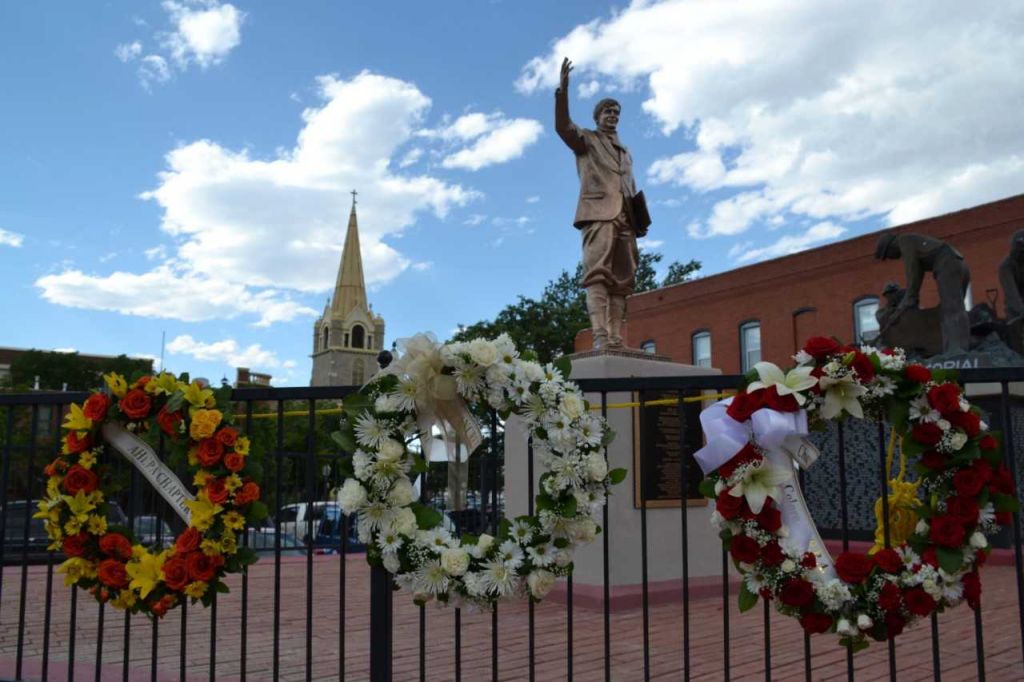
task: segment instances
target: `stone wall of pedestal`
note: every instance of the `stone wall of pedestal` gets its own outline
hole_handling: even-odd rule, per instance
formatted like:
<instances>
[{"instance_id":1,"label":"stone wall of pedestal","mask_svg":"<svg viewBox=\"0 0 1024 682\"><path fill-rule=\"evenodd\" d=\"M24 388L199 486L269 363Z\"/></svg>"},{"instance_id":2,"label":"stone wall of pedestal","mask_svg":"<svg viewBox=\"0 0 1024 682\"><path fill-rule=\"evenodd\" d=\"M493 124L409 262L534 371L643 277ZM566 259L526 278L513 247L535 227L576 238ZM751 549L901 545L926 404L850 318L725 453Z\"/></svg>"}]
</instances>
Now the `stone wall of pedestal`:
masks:
<instances>
[{"instance_id":1,"label":"stone wall of pedestal","mask_svg":"<svg viewBox=\"0 0 1024 682\"><path fill-rule=\"evenodd\" d=\"M608 450L609 468L626 468L629 474L623 483L614 487L608 502L609 573L612 586L636 585L642 581L641 556L641 511L634 506L633 425L633 409L608 409L608 420L617 435ZM572 379L587 379L721 374L718 370L671 362L661 358L634 353L579 353L572 357ZM648 508L647 515L648 580L653 581L680 580L682 573L682 509L676 508ZM506 422L505 454L506 515L511 518L528 513L528 449L524 424L515 417ZM686 507L690 577L721 576L722 565L721 542L709 521L711 507L703 505ZM592 544L577 551L575 562L574 583L580 585L603 585L602 538L600 534ZM633 398L628 392L608 393L608 404L630 402ZM536 492L541 469L538 461L534 467L534 488ZM589 394L585 396L593 405L600 405L600 394ZM691 468L692 475L701 476L699 469Z\"/></svg>"}]
</instances>

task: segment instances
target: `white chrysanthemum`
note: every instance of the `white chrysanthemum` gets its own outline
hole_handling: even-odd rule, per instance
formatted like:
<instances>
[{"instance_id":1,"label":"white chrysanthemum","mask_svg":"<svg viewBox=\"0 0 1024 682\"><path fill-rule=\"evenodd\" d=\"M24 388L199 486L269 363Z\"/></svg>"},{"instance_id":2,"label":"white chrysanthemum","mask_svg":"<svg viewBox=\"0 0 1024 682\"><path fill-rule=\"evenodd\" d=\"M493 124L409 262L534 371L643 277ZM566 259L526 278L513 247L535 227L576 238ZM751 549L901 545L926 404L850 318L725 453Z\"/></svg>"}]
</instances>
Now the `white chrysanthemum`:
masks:
<instances>
[{"instance_id":1,"label":"white chrysanthemum","mask_svg":"<svg viewBox=\"0 0 1024 682\"><path fill-rule=\"evenodd\" d=\"M564 380L560 371L555 367L553 363L549 363L543 366L543 381L545 382L558 383Z\"/></svg>"},{"instance_id":2,"label":"white chrysanthemum","mask_svg":"<svg viewBox=\"0 0 1024 682\"><path fill-rule=\"evenodd\" d=\"M394 394L382 394L375 399L374 406L375 411L379 413L388 413L400 411L399 401Z\"/></svg>"},{"instance_id":3,"label":"white chrysanthemum","mask_svg":"<svg viewBox=\"0 0 1024 682\"><path fill-rule=\"evenodd\" d=\"M516 378L512 383L508 389L509 396L513 403L518 406L523 404L531 394L530 391L530 384L528 380L524 378L520 379Z\"/></svg>"},{"instance_id":4,"label":"white chrysanthemum","mask_svg":"<svg viewBox=\"0 0 1024 682\"><path fill-rule=\"evenodd\" d=\"M928 402L926 394L923 393L911 401L909 407L909 417L912 421L929 422L935 423L941 419L941 413L931 407Z\"/></svg>"},{"instance_id":5,"label":"white chrysanthemum","mask_svg":"<svg viewBox=\"0 0 1024 682\"><path fill-rule=\"evenodd\" d=\"M390 429L386 423L379 420L369 412L365 412L357 418L355 428L355 433L357 441L362 445L376 450L390 437Z\"/></svg>"},{"instance_id":6,"label":"white chrysanthemum","mask_svg":"<svg viewBox=\"0 0 1024 682\"><path fill-rule=\"evenodd\" d=\"M402 411L410 411L415 410L416 399L420 392L420 383L415 379L411 377L400 381L394 393L392 394L397 408Z\"/></svg>"},{"instance_id":7,"label":"white chrysanthemum","mask_svg":"<svg viewBox=\"0 0 1024 682\"><path fill-rule=\"evenodd\" d=\"M546 596L553 586L557 577L549 571L542 569L538 569L531 572L527 578L527 582L530 593L535 599L542 599Z\"/></svg>"},{"instance_id":8,"label":"white chrysanthemum","mask_svg":"<svg viewBox=\"0 0 1024 682\"><path fill-rule=\"evenodd\" d=\"M889 376L877 375L869 388L869 395L879 397L890 395L894 393L896 389L896 384Z\"/></svg>"},{"instance_id":9,"label":"white chrysanthemum","mask_svg":"<svg viewBox=\"0 0 1024 682\"><path fill-rule=\"evenodd\" d=\"M765 584L762 576L753 571L750 571L744 575L743 579L746 586L749 591L755 594L758 594L760 590Z\"/></svg>"},{"instance_id":10,"label":"white chrysanthemum","mask_svg":"<svg viewBox=\"0 0 1024 682\"><path fill-rule=\"evenodd\" d=\"M488 367L485 372L485 379L487 384L492 387L503 388L507 386L511 383L511 374L506 366L497 364Z\"/></svg>"},{"instance_id":11,"label":"white chrysanthemum","mask_svg":"<svg viewBox=\"0 0 1024 682\"><path fill-rule=\"evenodd\" d=\"M430 548L434 553L439 553L446 549L451 540L451 536L449 532L440 526L427 530L422 530L417 533L417 544Z\"/></svg>"},{"instance_id":12,"label":"white chrysanthemum","mask_svg":"<svg viewBox=\"0 0 1024 682\"><path fill-rule=\"evenodd\" d=\"M390 532L382 532L377 539L377 545L384 553L396 553L403 543L403 538L396 532L392 531Z\"/></svg>"},{"instance_id":13,"label":"white chrysanthemum","mask_svg":"<svg viewBox=\"0 0 1024 682\"><path fill-rule=\"evenodd\" d=\"M438 595L447 591L449 583L449 578L439 560L434 560L424 563L416 573L416 577L414 591L434 595Z\"/></svg>"},{"instance_id":14,"label":"white chrysanthemum","mask_svg":"<svg viewBox=\"0 0 1024 682\"><path fill-rule=\"evenodd\" d=\"M366 523L371 530L379 530L390 523L394 515L393 511L385 502L376 501L365 505L361 511L359 517L359 524Z\"/></svg>"},{"instance_id":15,"label":"white chrysanthemum","mask_svg":"<svg viewBox=\"0 0 1024 682\"><path fill-rule=\"evenodd\" d=\"M515 592L517 587L517 577L514 570L509 568L505 563L499 560L493 560L486 563L480 575L481 584L486 593L501 597L509 596Z\"/></svg>"},{"instance_id":16,"label":"white chrysanthemum","mask_svg":"<svg viewBox=\"0 0 1024 682\"><path fill-rule=\"evenodd\" d=\"M513 540L508 540L499 545L497 559L503 561L510 569L516 569L521 566L524 558L523 552L518 543Z\"/></svg>"},{"instance_id":17,"label":"white chrysanthemum","mask_svg":"<svg viewBox=\"0 0 1024 682\"><path fill-rule=\"evenodd\" d=\"M563 393L564 389L560 383L552 382L543 382L538 389L538 393L547 405L553 405L557 404L560 395Z\"/></svg>"},{"instance_id":18,"label":"white chrysanthemum","mask_svg":"<svg viewBox=\"0 0 1024 682\"><path fill-rule=\"evenodd\" d=\"M548 543L544 543L536 546L527 547L527 553L535 566L544 567L548 566L552 563L554 559L553 555L554 549L552 545Z\"/></svg>"},{"instance_id":19,"label":"white chrysanthemum","mask_svg":"<svg viewBox=\"0 0 1024 682\"><path fill-rule=\"evenodd\" d=\"M522 544L528 543L533 538L533 527L528 521L518 520L513 523L511 530L511 535L518 542Z\"/></svg>"},{"instance_id":20,"label":"white chrysanthemum","mask_svg":"<svg viewBox=\"0 0 1024 682\"><path fill-rule=\"evenodd\" d=\"M942 583L941 597L951 605L956 605L963 599L963 585L961 580L955 580Z\"/></svg>"},{"instance_id":21,"label":"white chrysanthemum","mask_svg":"<svg viewBox=\"0 0 1024 682\"><path fill-rule=\"evenodd\" d=\"M814 361L814 357L802 349L792 356L792 359L799 365L803 365L812 363Z\"/></svg>"},{"instance_id":22,"label":"white chrysanthemum","mask_svg":"<svg viewBox=\"0 0 1024 682\"><path fill-rule=\"evenodd\" d=\"M454 576L460 576L466 573L469 567L470 561L470 556L463 548L447 548L441 552L441 565L448 574Z\"/></svg>"},{"instance_id":23,"label":"white chrysanthemum","mask_svg":"<svg viewBox=\"0 0 1024 682\"><path fill-rule=\"evenodd\" d=\"M393 505L397 507L405 507L411 503L416 497L415 491L411 482L405 476L396 480L388 494L388 501Z\"/></svg>"},{"instance_id":24,"label":"white chrysanthemum","mask_svg":"<svg viewBox=\"0 0 1024 682\"><path fill-rule=\"evenodd\" d=\"M350 478L345 481L338 494L337 498L342 510L345 514L351 514L357 511L366 503L368 498L366 489L354 478Z\"/></svg>"},{"instance_id":25,"label":"white chrysanthemum","mask_svg":"<svg viewBox=\"0 0 1024 682\"><path fill-rule=\"evenodd\" d=\"M469 364L461 368L457 368L454 373L458 392L463 395L469 397L473 397L477 396L484 386L484 371L479 365Z\"/></svg>"},{"instance_id":26,"label":"white chrysanthemum","mask_svg":"<svg viewBox=\"0 0 1024 682\"><path fill-rule=\"evenodd\" d=\"M484 585L480 575L476 573L466 573L462 578L463 584L464 584L468 594L473 597L481 597L485 596L486 586Z\"/></svg>"}]
</instances>

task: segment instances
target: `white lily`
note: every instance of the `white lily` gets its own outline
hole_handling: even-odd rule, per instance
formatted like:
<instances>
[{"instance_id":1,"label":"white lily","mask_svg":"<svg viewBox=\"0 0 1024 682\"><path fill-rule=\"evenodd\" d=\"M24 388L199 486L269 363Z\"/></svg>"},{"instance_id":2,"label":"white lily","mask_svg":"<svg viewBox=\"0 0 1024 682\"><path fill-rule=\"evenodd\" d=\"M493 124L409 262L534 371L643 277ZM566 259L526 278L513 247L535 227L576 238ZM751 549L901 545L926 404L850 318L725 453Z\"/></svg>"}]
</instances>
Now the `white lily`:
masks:
<instances>
[{"instance_id":1,"label":"white lily","mask_svg":"<svg viewBox=\"0 0 1024 682\"><path fill-rule=\"evenodd\" d=\"M761 512L768 496L777 498L778 485L790 479L793 473L785 468L770 465L765 460L758 465L752 466L747 469L742 480L731 488L729 495L737 497L744 496L752 512L756 514Z\"/></svg>"},{"instance_id":2,"label":"white lily","mask_svg":"<svg viewBox=\"0 0 1024 682\"><path fill-rule=\"evenodd\" d=\"M850 374L841 378L821 377L820 384L825 393L824 403L821 414L823 418L830 419L839 416L844 410L851 415L858 418L863 418L863 411L858 398L868 392L863 385L856 382Z\"/></svg>"},{"instance_id":3,"label":"white lily","mask_svg":"<svg viewBox=\"0 0 1024 682\"><path fill-rule=\"evenodd\" d=\"M806 402L806 396L801 393L817 384L818 379L810 375L814 367L806 366L799 366L785 373L776 365L767 361L762 361L755 364L754 368L760 379L751 383L747 388L748 392L772 386L776 386L777 391L780 396L792 394L800 406Z\"/></svg>"}]
</instances>

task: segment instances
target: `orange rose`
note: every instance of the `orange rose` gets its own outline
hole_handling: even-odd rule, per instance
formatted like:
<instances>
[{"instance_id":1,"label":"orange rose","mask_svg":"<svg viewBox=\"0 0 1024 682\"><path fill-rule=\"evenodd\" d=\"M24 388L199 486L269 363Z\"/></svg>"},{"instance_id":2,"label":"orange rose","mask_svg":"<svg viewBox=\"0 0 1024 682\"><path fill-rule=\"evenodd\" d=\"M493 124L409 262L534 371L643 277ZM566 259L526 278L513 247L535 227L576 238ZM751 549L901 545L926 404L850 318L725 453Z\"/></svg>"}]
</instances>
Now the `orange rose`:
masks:
<instances>
[{"instance_id":1,"label":"orange rose","mask_svg":"<svg viewBox=\"0 0 1024 682\"><path fill-rule=\"evenodd\" d=\"M260 487L254 482L251 481L244 484L235 494L234 501L236 505L242 506L260 499Z\"/></svg>"},{"instance_id":2,"label":"orange rose","mask_svg":"<svg viewBox=\"0 0 1024 682\"><path fill-rule=\"evenodd\" d=\"M243 469L245 465L245 457L236 452L230 452L224 456L224 465L229 471L237 473Z\"/></svg>"},{"instance_id":3,"label":"orange rose","mask_svg":"<svg viewBox=\"0 0 1024 682\"><path fill-rule=\"evenodd\" d=\"M215 436L217 440L225 446L230 447L234 445L238 436L238 430L232 427L226 426L218 431Z\"/></svg>"},{"instance_id":4,"label":"orange rose","mask_svg":"<svg viewBox=\"0 0 1024 682\"><path fill-rule=\"evenodd\" d=\"M77 494L80 490L86 493L94 491L98 486L98 477L94 472L76 464L70 468L63 481L64 487L68 494L73 496Z\"/></svg>"},{"instance_id":5,"label":"orange rose","mask_svg":"<svg viewBox=\"0 0 1024 682\"><path fill-rule=\"evenodd\" d=\"M194 551L198 548L202 538L200 533L195 527L188 527L177 539L175 543L175 548L178 553L182 554L186 554Z\"/></svg>"},{"instance_id":6,"label":"orange rose","mask_svg":"<svg viewBox=\"0 0 1024 682\"><path fill-rule=\"evenodd\" d=\"M169 560L163 565L162 569L164 581L168 588L180 592L187 586L190 580L190 576L186 559L182 557L176 557Z\"/></svg>"},{"instance_id":7,"label":"orange rose","mask_svg":"<svg viewBox=\"0 0 1024 682\"><path fill-rule=\"evenodd\" d=\"M82 557L86 553L89 534L84 531L74 535L69 535L65 537L62 544L62 548L65 555L69 557Z\"/></svg>"},{"instance_id":8,"label":"orange rose","mask_svg":"<svg viewBox=\"0 0 1024 682\"><path fill-rule=\"evenodd\" d=\"M68 453L80 453L92 447L93 443L91 435L87 432L80 437L77 431L70 431L65 438L66 445Z\"/></svg>"},{"instance_id":9,"label":"orange rose","mask_svg":"<svg viewBox=\"0 0 1024 682\"><path fill-rule=\"evenodd\" d=\"M100 421L104 419L111 402L109 396L103 393L93 393L85 402L83 406L83 412L86 417L94 421Z\"/></svg>"},{"instance_id":10,"label":"orange rose","mask_svg":"<svg viewBox=\"0 0 1024 682\"><path fill-rule=\"evenodd\" d=\"M106 534L101 537L99 543L101 551L106 554L115 558L126 560L130 558L132 554L132 546L130 541L123 534L112 532Z\"/></svg>"},{"instance_id":11,"label":"orange rose","mask_svg":"<svg viewBox=\"0 0 1024 682\"><path fill-rule=\"evenodd\" d=\"M97 573L100 581L104 584L112 588L120 589L128 586L129 582L129 578L124 563L116 559L106 559L98 565Z\"/></svg>"},{"instance_id":12,"label":"orange rose","mask_svg":"<svg viewBox=\"0 0 1024 682\"><path fill-rule=\"evenodd\" d=\"M188 571L193 580L205 582L211 581L215 576L217 570L223 563L223 559L219 556L213 557L200 552L193 552L187 556L186 560Z\"/></svg>"},{"instance_id":13,"label":"orange rose","mask_svg":"<svg viewBox=\"0 0 1024 682\"><path fill-rule=\"evenodd\" d=\"M196 451L196 456L202 466L207 468L215 466L219 463L224 451L224 447L216 438L208 438L201 441Z\"/></svg>"},{"instance_id":14,"label":"orange rose","mask_svg":"<svg viewBox=\"0 0 1024 682\"><path fill-rule=\"evenodd\" d=\"M152 404L150 396L140 389L132 389L120 400L119 405L122 412L130 419L135 420L139 420L144 418L149 414Z\"/></svg>"},{"instance_id":15,"label":"orange rose","mask_svg":"<svg viewBox=\"0 0 1024 682\"><path fill-rule=\"evenodd\" d=\"M206 489L210 501L215 504L222 504L228 500L229 492L225 486L224 479L220 478L214 478L207 484Z\"/></svg>"},{"instance_id":16,"label":"orange rose","mask_svg":"<svg viewBox=\"0 0 1024 682\"><path fill-rule=\"evenodd\" d=\"M159 600L150 603L150 610L158 617L163 617L174 603L174 597L170 595L166 595Z\"/></svg>"},{"instance_id":17,"label":"orange rose","mask_svg":"<svg viewBox=\"0 0 1024 682\"><path fill-rule=\"evenodd\" d=\"M168 412L165 405L159 412L157 416L157 422L163 432L174 439L179 435L178 426L183 419L181 411Z\"/></svg>"}]
</instances>

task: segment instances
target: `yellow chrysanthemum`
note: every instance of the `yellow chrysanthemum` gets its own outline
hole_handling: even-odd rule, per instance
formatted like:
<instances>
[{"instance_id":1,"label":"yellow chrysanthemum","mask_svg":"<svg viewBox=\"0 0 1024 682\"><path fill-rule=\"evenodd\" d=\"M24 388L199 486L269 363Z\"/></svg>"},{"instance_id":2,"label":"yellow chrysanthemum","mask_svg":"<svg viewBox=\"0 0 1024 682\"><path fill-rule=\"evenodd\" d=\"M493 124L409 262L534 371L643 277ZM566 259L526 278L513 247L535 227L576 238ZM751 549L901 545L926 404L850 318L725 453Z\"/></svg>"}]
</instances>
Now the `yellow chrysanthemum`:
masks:
<instances>
[{"instance_id":1,"label":"yellow chrysanthemum","mask_svg":"<svg viewBox=\"0 0 1024 682\"><path fill-rule=\"evenodd\" d=\"M199 409L193 414L190 426L190 436L195 440L199 440L212 436L222 420L222 415L220 411L215 409Z\"/></svg>"},{"instance_id":2,"label":"yellow chrysanthemum","mask_svg":"<svg viewBox=\"0 0 1024 682\"><path fill-rule=\"evenodd\" d=\"M53 499L57 499L61 497L60 486L63 478L58 476L53 476L48 479L47 484L47 497Z\"/></svg>"},{"instance_id":3,"label":"yellow chrysanthemum","mask_svg":"<svg viewBox=\"0 0 1024 682\"><path fill-rule=\"evenodd\" d=\"M104 379L112 394L119 398L124 396L127 391L127 382L123 376L113 372L104 376Z\"/></svg>"},{"instance_id":4,"label":"yellow chrysanthemum","mask_svg":"<svg viewBox=\"0 0 1024 682\"><path fill-rule=\"evenodd\" d=\"M225 487L229 492L233 492L239 488L243 485L241 478L236 474L230 474L229 476L225 477L224 482Z\"/></svg>"},{"instance_id":5,"label":"yellow chrysanthemum","mask_svg":"<svg viewBox=\"0 0 1024 682\"><path fill-rule=\"evenodd\" d=\"M240 513L236 511L230 511L223 516L222 519L224 524L227 529L236 530L242 530L245 526L245 517Z\"/></svg>"},{"instance_id":6,"label":"yellow chrysanthemum","mask_svg":"<svg viewBox=\"0 0 1024 682\"><path fill-rule=\"evenodd\" d=\"M210 479L215 477L213 475L206 471L201 470L196 473L193 480L193 484L198 488L202 488L206 486Z\"/></svg>"},{"instance_id":7,"label":"yellow chrysanthemum","mask_svg":"<svg viewBox=\"0 0 1024 682\"><path fill-rule=\"evenodd\" d=\"M243 436L237 438L233 448L236 453L246 456L249 454L250 446L250 438Z\"/></svg>"},{"instance_id":8,"label":"yellow chrysanthemum","mask_svg":"<svg viewBox=\"0 0 1024 682\"><path fill-rule=\"evenodd\" d=\"M196 581L189 584L184 590L185 594L195 599L199 599L206 593L208 585L204 582L200 581Z\"/></svg>"},{"instance_id":9,"label":"yellow chrysanthemum","mask_svg":"<svg viewBox=\"0 0 1024 682\"><path fill-rule=\"evenodd\" d=\"M207 496L205 490L201 490L198 494L196 500L186 500L185 503L191 511L191 525L200 531L206 532L212 525L216 515L223 511L222 507L211 502Z\"/></svg>"},{"instance_id":10,"label":"yellow chrysanthemum","mask_svg":"<svg viewBox=\"0 0 1024 682\"><path fill-rule=\"evenodd\" d=\"M198 465L199 461L197 455L197 449L193 447L189 449L187 453L187 457L188 465L193 467Z\"/></svg>"},{"instance_id":11,"label":"yellow chrysanthemum","mask_svg":"<svg viewBox=\"0 0 1024 682\"><path fill-rule=\"evenodd\" d=\"M85 468L90 470L97 460L96 453L90 450L81 453L78 464Z\"/></svg>"},{"instance_id":12,"label":"yellow chrysanthemum","mask_svg":"<svg viewBox=\"0 0 1024 682\"><path fill-rule=\"evenodd\" d=\"M147 551L137 552L133 560L126 564L126 571L131 579L130 588L138 591L140 597L145 599L152 590L156 588L161 579L163 565L168 555L167 550L155 555Z\"/></svg>"},{"instance_id":13,"label":"yellow chrysanthemum","mask_svg":"<svg viewBox=\"0 0 1024 682\"><path fill-rule=\"evenodd\" d=\"M115 608L125 610L129 609L136 604L137 599L131 590L121 590L117 596L109 602Z\"/></svg>"},{"instance_id":14,"label":"yellow chrysanthemum","mask_svg":"<svg viewBox=\"0 0 1024 682\"><path fill-rule=\"evenodd\" d=\"M205 539L200 543L200 548L203 553L208 556L217 556L221 554L221 549L218 541L211 539Z\"/></svg>"},{"instance_id":15,"label":"yellow chrysanthemum","mask_svg":"<svg viewBox=\"0 0 1024 682\"><path fill-rule=\"evenodd\" d=\"M64 429L76 431L86 431L92 428L93 423L92 420L86 417L82 409L78 404L72 403L68 412L65 416L63 426Z\"/></svg>"},{"instance_id":16,"label":"yellow chrysanthemum","mask_svg":"<svg viewBox=\"0 0 1024 682\"><path fill-rule=\"evenodd\" d=\"M78 557L72 557L63 562L56 572L65 574L64 580L65 586L72 586L81 579L90 579L96 576L95 570L91 562L85 559Z\"/></svg>"},{"instance_id":17,"label":"yellow chrysanthemum","mask_svg":"<svg viewBox=\"0 0 1024 682\"><path fill-rule=\"evenodd\" d=\"M207 406L214 402L212 389L201 387L198 381L193 381L183 391L185 401L195 408L202 408Z\"/></svg>"},{"instance_id":18,"label":"yellow chrysanthemum","mask_svg":"<svg viewBox=\"0 0 1024 682\"><path fill-rule=\"evenodd\" d=\"M232 535L226 535L221 539L220 548L223 554L232 555L236 553L238 548L236 536Z\"/></svg>"},{"instance_id":19,"label":"yellow chrysanthemum","mask_svg":"<svg viewBox=\"0 0 1024 682\"><path fill-rule=\"evenodd\" d=\"M71 535L78 534L81 530L83 522L76 517L69 520L64 524L63 529L66 534Z\"/></svg>"},{"instance_id":20,"label":"yellow chrysanthemum","mask_svg":"<svg viewBox=\"0 0 1024 682\"><path fill-rule=\"evenodd\" d=\"M105 517L97 515L93 515L89 517L88 525L88 529L90 533L97 535L101 535L107 532L108 526L108 522Z\"/></svg>"}]
</instances>

